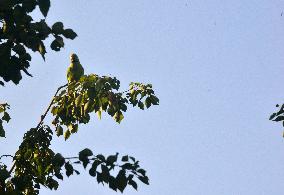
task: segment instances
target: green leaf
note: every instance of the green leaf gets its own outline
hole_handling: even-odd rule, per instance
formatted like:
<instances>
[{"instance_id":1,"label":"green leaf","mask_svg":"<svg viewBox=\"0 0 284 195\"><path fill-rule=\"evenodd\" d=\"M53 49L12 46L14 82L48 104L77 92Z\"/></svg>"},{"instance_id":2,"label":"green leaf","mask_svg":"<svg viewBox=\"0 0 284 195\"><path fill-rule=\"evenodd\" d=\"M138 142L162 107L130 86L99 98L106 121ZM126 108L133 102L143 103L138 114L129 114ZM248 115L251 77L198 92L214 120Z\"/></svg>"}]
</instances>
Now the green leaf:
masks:
<instances>
[{"instance_id":1,"label":"green leaf","mask_svg":"<svg viewBox=\"0 0 284 195\"><path fill-rule=\"evenodd\" d=\"M65 29L63 32L63 36L65 36L67 38L72 40L76 38L77 36L77 34L71 29Z\"/></svg>"},{"instance_id":2,"label":"green leaf","mask_svg":"<svg viewBox=\"0 0 284 195\"><path fill-rule=\"evenodd\" d=\"M61 45L57 40L54 40L51 44L50 46L52 50L56 51L60 51Z\"/></svg>"},{"instance_id":3,"label":"green leaf","mask_svg":"<svg viewBox=\"0 0 284 195\"><path fill-rule=\"evenodd\" d=\"M121 166L124 170L125 169L132 170L133 169L133 165L130 163L126 163Z\"/></svg>"},{"instance_id":4,"label":"green leaf","mask_svg":"<svg viewBox=\"0 0 284 195\"><path fill-rule=\"evenodd\" d=\"M117 191L117 184L116 179L112 176L110 176L109 179L109 187L115 191Z\"/></svg>"},{"instance_id":5,"label":"green leaf","mask_svg":"<svg viewBox=\"0 0 284 195\"><path fill-rule=\"evenodd\" d=\"M8 123L9 122L11 118L9 114L6 112L4 112L4 114L2 118L2 120L4 120Z\"/></svg>"},{"instance_id":6,"label":"green leaf","mask_svg":"<svg viewBox=\"0 0 284 195\"><path fill-rule=\"evenodd\" d=\"M78 124L72 124L68 126L68 130L69 129L71 133L77 133L78 129Z\"/></svg>"},{"instance_id":7,"label":"green leaf","mask_svg":"<svg viewBox=\"0 0 284 195\"><path fill-rule=\"evenodd\" d=\"M50 7L50 0L38 0L38 3L41 13L46 17Z\"/></svg>"},{"instance_id":8,"label":"green leaf","mask_svg":"<svg viewBox=\"0 0 284 195\"><path fill-rule=\"evenodd\" d=\"M137 190L137 186L138 187L136 182L133 180L129 180L128 183L130 185L136 190Z\"/></svg>"},{"instance_id":9,"label":"green leaf","mask_svg":"<svg viewBox=\"0 0 284 195\"><path fill-rule=\"evenodd\" d=\"M116 155L112 155L108 156L106 160L107 162L107 164L112 164L117 161L118 153Z\"/></svg>"},{"instance_id":10,"label":"green leaf","mask_svg":"<svg viewBox=\"0 0 284 195\"><path fill-rule=\"evenodd\" d=\"M63 175L60 173L55 173L55 176L59 179L63 180Z\"/></svg>"},{"instance_id":11,"label":"green leaf","mask_svg":"<svg viewBox=\"0 0 284 195\"><path fill-rule=\"evenodd\" d=\"M125 171L124 170L120 170L116 178L117 187L122 193L127 185L127 179L125 175Z\"/></svg>"},{"instance_id":12,"label":"green leaf","mask_svg":"<svg viewBox=\"0 0 284 195\"><path fill-rule=\"evenodd\" d=\"M122 157L122 161L124 162L128 161L128 155L126 155Z\"/></svg>"},{"instance_id":13,"label":"green leaf","mask_svg":"<svg viewBox=\"0 0 284 195\"><path fill-rule=\"evenodd\" d=\"M64 165L65 161L64 157L59 153L58 153L53 157L52 161L55 166L59 166L60 167Z\"/></svg>"},{"instance_id":14,"label":"green leaf","mask_svg":"<svg viewBox=\"0 0 284 195\"><path fill-rule=\"evenodd\" d=\"M144 169L138 169L137 172L141 173L144 177L146 173L146 171Z\"/></svg>"},{"instance_id":15,"label":"green leaf","mask_svg":"<svg viewBox=\"0 0 284 195\"><path fill-rule=\"evenodd\" d=\"M39 45L38 50L44 60L45 60L45 56L46 50L44 44L41 42Z\"/></svg>"},{"instance_id":16,"label":"green leaf","mask_svg":"<svg viewBox=\"0 0 284 195\"><path fill-rule=\"evenodd\" d=\"M151 105L151 101L150 97L147 97L145 101L145 105L148 109Z\"/></svg>"},{"instance_id":17,"label":"green leaf","mask_svg":"<svg viewBox=\"0 0 284 195\"><path fill-rule=\"evenodd\" d=\"M87 100L89 101L84 105L84 113L86 114L92 111L93 109L93 102L94 104L93 100L89 99L91 100Z\"/></svg>"},{"instance_id":18,"label":"green leaf","mask_svg":"<svg viewBox=\"0 0 284 195\"><path fill-rule=\"evenodd\" d=\"M102 174L98 172L97 171L97 175L96 179L97 177L97 182L99 183L103 182Z\"/></svg>"},{"instance_id":19,"label":"green leaf","mask_svg":"<svg viewBox=\"0 0 284 195\"><path fill-rule=\"evenodd\" d=\"M63 135L63 130L62 126L58 125L60 126L57 126L56 130L56 134L58 137L62 135Z\"/></svg>"},{"instance_id":20,"label":"green leaf","mask_svg":"<svg viewBox=\"0 0 284 195\"><path fill-rule=\"evenodd\" d=\"M5 137L5 131L2 124L2 120L0 120L0 137Z\"/></svg>"},{"instance_id":21,"label":"green leaf","mask_svg":"<svg viewBox=\"0 0 284 195\"><path fill-rule=\"evenodd\" d=\"M86 156L86 157L94 155L93 154L93 153L90 149L87 148L83 149L83 150L79 152L79 159L80 157L81 156Z\"/></svg>"},{"instance_id":22,"label":"green leaf","mask_svg":"<svg viewBox=\"0 0 284 195\"><path fill-rule=\"evenodd\" d=\"M119 111L115 113L114 118L116 122L120 123L123 119L124 117L121 111Z\"/></svg>"},{"instance_id":23,"label":"green leaf","mask_svg":"<svg viewBox=\"0 0 284 195\"><path fill-rule=\"evenodd\" d=\"M64 31L64 26L62 22L57 22L53 24L52 27L52 32L56 34L62 34Z\"/></svg>"},{"instance_id":24,"label":"green leaf","mask_svg":"<svg viewBox=\"0 0 284 195\"><path fill-rule=\"evenodd\" d=\"M67 130L64 132L64 137L66 141L70 136L71 134L72 133L68 130Z\"/></svg>"},{"instance_id":25,"label":"green leaf","mask_svg":"<svg viewBox=\"0 0 284 195\"><path fill-rule=\"evenodd\" d=\"M68 177L73 174L74 170L73 166L68 162L65 164L66 174Z\"/></svg>"},{"instance_id":26,"label":"green leaf","mask_svg":"<svg viewBox=\"0 0 284 195\"><path fill-rule=\"evenodd\" d=\"M138 103L138 107L143 110L144 110L144 106L143 102L139 101Z\"/></svg>"},{"instance_id":27,"label":"green leaf","mask_svg":"<svg viewBox=\"0 0 284 195\"><path fill-rule=\"evenodd\" d=\"M153 105L159 105L159 100L156 96L152 95L151 94L150 98Z\"/></svg>"},{"instance_id":28,"label":"green leaf","mask_svg":"<svg viewBox=\"0 0 284 195\"><path fill-rule=\"evenodd\" d=\"M96 169L92 167L91 169L90 167L89 174L93 177L97 176L96 175Z\"/></svg>"},{"instance_id":29,"label":"green leaf","mask_svg":"<svg viewBox=\"0 0 284 195\"><path fill-rule=\"evenodd\" d=\"M274 113L270 116L269 120L272 120L276 115L276 113Z\"/></svg>"},{"instance_id":30,"label":"green leaf","mask_svg":"<svg viewBox=\"0 0 284 195\"><path fill-rule=\"evenodd\" d=\"M100 154L95 157L104 162L105 161L105 157L102 155Z\"/></svg>"},{"instance_id":31,"label":"green leaf","mask_svg":"<svg viewBox=\"0 0 284 195\"><path fill-rule=\"evenodd\" d=\"M85 149L79 152L79 160L82 161L84 168L86 168L89 162L89 161L88 157L93 155L93 153L90 149L86 148Z\"/></svg>"},{"instance_id":32,"label":"green leaf","mask_svg":"<svg viewBox=\"0 0 284 195\"><path fill-rule=\"evenodd\" d=\"M108 168L104 165L101 165L102 174L102 178L105 183L108 183L109 181L109 176L110 176Z\"/></svg>"},{"instance_id":33,"label":"green leaf","mask_svg":"<svg viewBox=\"0 0 284 195\"><path fill-rule=\"evenodd\" d=\"M134 162L136 161L134 157L130 156L129 158Z\"/></svg>"},{"instance_id":34,"label":"green leaf","mask_svg":"<svg viewBox=\"0 0 284 195\"><path fill-rule=\"evenodd\" d=\"M149 180L147 176L138 176L138 179L145 184L149 185Z\"/></svg>"},{"instance_id":35,"label":"green leaf","mask_svg":"<svg viewBox=\"0 0 284 195\"><path fill-rule=\"evenodd\" d=\"M1 169L0 172L0 181L3 182L8 178L10 177L10 176L9 172L5 169Z\"/></svg>"},{"instance_id":36,"label":"green leaf","mask_svg":"<svg viewBox=\"0 0 284 195\"><path fill-rule=\"evenodd\" d=\"M75 100L75 106L78 107L81 105L83 95L82 97L81 93Z\"/></svg>"},{"instance_id":37,"label":"green leaf","mask_svg":"<svg viewBox=\"0 0 284 195\"><path fill-rule=\"evenodd\" d=\"M102 112L103 111L99 110L95 113L97 113L99 119L101 120L101 116Z\"/></svg>"},{"instance_id":38,"label":"green leaf","mask_svg":"<svg viewBox=\"0 0 284 195\"><path fill-rule=\"evenodd\" d=\"M280 116L276 117L273 121L280 122L278 121L283 121L284 120L284 116Z\"/></svg>"}]
</instances>

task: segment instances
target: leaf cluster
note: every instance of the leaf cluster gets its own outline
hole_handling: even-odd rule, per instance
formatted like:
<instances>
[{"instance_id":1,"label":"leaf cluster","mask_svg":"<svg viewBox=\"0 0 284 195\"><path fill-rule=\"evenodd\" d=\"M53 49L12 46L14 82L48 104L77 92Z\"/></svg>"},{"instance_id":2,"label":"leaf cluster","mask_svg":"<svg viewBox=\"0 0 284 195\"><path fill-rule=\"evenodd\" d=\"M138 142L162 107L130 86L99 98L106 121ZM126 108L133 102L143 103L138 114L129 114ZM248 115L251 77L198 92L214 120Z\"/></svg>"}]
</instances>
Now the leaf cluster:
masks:
<instances>
[{"instance_id":1,"label":"leaf cluster","mask_svg":"<svg viewBox=\"0 0 284 195\"><path fill-rule=\"evenodd\" d=\"M102 154L94 155L92 151L87 148L79 152L78 157L65 158L59 153L54 152L49 148L53 133L49 126L45 125L41 125L38 129L34 128L30 129L24 136L23 141L14 157L15 165L15 174L12 176L5 165L0 165L0 194L17 194L21 195L26 194L31 195L35 195L39 194L39 189L43 186L55 191L58 187L58 179L63 180L64 174L68 177L74 174L80 174L80 172L73 167L77 165L83 165L84 169L89 169L90 176L95 177L98 183L107 184L111 189L123 192L128 184L137 190L137 179L145 184L149 185L149 180L144 169L140 168L139 161L136 161L135 158L127 155L122 157L120 161L118 161L118 153L106 157Z\"/></svg>"},{"instance_id":2,"label":"leaf cluster","mask_svg":"<svg viewBox=\"0 0 284 195\"><path fill-rule=\"evenodd\" d=\"M74 39L77 35L72 29L64 29L63 22L57 22L51 26L46 23L45 18L35 22L31 14L38 6L44 17L46 17L50 7L50 0L0 0L0 60L0 76L6 82L12 81L13 83L18 84L22 78L22 71L31 77L31 74L26 70L29 68L31 59L30 50L37 52L45 59L46 49L44 41L51 35L55 39L51 42L50 46L52 50L59 51L64 45L63 37L70 39ZM4 82L0 80L0 84L4 86Z\"/></svg>"},{"instance_id":3,"label":"leaf cluster","mask_svg":"<svg viewBox=\"0 0 284 195\"><path fill-rule=\"evenodd\" d=\"M7 122L7 124L10 120L11 119L9 114L8 114L7 110L10 109L10 106L6 103L2 104L0 104L0 137L5 137L5 131L3 125L3 121Z\"/></svg>"},{"instance_id":4,"label":"leaf cluster","mask_svg":"<svg viewBox=\"0 0 284 195\"><path fill-rule=\"evenodd\" d=\"M52 123L56 128L56 132L57 136L64 135L65 140L69 138L72 133L77 133L79 124L83 123L85 124L89 122L91 113L96 113L100 120L103 112L104 112L111 116L118 124L125 118L123 113L127 111L127 105L137 106L141 109L148 108L152 105L158 105L159 100L155 95L150 84L145 85L141 83L131 83L128 90L124 92L119 92L120 82L114 77L103 76L101 77L92 73L91 75L83 76L79 81L68 84L67 89L62 90L60 94L54 97L51 111L55 118Z\"/></svg>"}]
</instances>

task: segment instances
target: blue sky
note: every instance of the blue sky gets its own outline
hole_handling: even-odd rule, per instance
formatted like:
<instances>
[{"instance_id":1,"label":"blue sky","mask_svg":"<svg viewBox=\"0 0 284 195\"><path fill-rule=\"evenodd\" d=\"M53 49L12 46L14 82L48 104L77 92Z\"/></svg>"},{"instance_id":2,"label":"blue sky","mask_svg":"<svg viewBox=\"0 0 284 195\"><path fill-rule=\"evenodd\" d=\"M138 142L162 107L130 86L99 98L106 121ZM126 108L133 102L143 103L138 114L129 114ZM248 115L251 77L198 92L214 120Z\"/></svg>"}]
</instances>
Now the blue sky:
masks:
<instances>
[{"instance_id":1,"label":"blue sky","mask_svg":"<svg viewBox=\"0 0 284 195\"><path fill-rule=\"evenodd\" d=\"M50 24L62 20L66 27L72 27L80 37L72 41L67 41L65 49L57 53L48 50L45 63L38 54L34 56L30 71L35 78L25 77L19 86L8 85L1 91L0 99L10 102L12 121L7 128L7 139L0 142L3 153L13 153L17 148L25 131L35 126L58 86L66 83L66 70L69 63L69 54L73 52L77 53L85 69L85 73L92 73L117 76L121 81L124 88L132 81L152 83L157 95L160 99L160 105L145 111L130 108L120 126L105 114L100 122L95 115L90 124L80 126L79 132L66 142L61 138L55 138L52 147L65 155L71 156L87 146L97 153L110 154L118 153L134 155L146 170L150 178L150 187L140 183L138 192L130 188L124 192L128 195L174 195L218 195L222 194L235 195L278 195L284 193L284 143L281 124L274 123L268 120L269 115L275 110L275 105L283 103L282 89L284 66L284 16L280 16L284 8L284 2L279 0L224 1L218 0L181 0L177 1L161 0L152 1L148 0L138 1L123 0L89 1L62 0L53 2L47 19ZM41 195L54 194L96 194L104 195L118 194L108 188L97 184L95 179L85 174L64 180L56 193L43 189Z\"/></svg>"}]
</instances>

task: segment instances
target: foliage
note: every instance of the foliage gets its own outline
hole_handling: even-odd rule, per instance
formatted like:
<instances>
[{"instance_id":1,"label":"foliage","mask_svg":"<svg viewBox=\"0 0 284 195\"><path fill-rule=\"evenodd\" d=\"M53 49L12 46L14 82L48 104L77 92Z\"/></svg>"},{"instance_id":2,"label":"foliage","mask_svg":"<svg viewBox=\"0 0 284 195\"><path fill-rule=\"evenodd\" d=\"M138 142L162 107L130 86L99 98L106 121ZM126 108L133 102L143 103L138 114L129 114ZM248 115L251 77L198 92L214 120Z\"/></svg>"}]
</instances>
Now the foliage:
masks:
<instances>
[{"instance_id":1,"label":"foliage","mask_svg":"<svg viewBox=\"0 0 284 195\"><path fill-rule=\"evenodd\" d=\"M277 103L276 107L280 109L276 112L271 114L270 118L268 119L276 122L282 122L283 128L284 126L284 104L280 107ZM284 138L284 134L283 132L283 136Z\"/></svg>"},{"instance_id":2,"label":"foliage","mask_svg":"<svg viewBox=\"0 0 284 195\"><path fill-rule=\"evenodd\" d=\"M53 36L53 40L50 45L51 49L58 52L64 45L64 41L63 37L70 39L74 39L77 35L72 29L65 29L62 22L57 22L51 26L46 23L45 18L35 22L31 14L37 7L39 8L44 17L46 17L50 7L50 0L0 0L0 21L2 25L0 32L0 76L6 82L12 81L16 84L18 84L22 78L22 71L31 77L31 74L26 70L30 67L30 62L32 58L29 51L38 52L45 59L46 48L44 42L48 37ZM0 84L4 86L4 82L0 80Z\"/></svg>"},{"instance_id":3,"label":"foliage","mask_svg":"<svg viewBox=\"0 0 284 195\"><path fill-rule=\"evenodd\" d=\"M0 119L0 137L5 137L5 131L3 127L3 121L6 121L8 123L10 120L11 119L9 113L8 115L7 109L8 109L11 107L6 103L2 104L0 104L0 114L1 114L0 116L2 116Z\"/></svg>"},{"instance_id":4,"label":"foliage","mask_svg":"<svg viewBox=\"0 0 284 195\"><path fill-rule=\"evenodd\" d=\"M52 123L56 126L56 134L59 136L64 134L65 141L70 135L78 132L78 124L83 123L85 124L89 122L91 113L95 112L100 120L103 112L108 113L116 122L120 123L124 117L123 112L126 112L128 103L134 106L139 105L142 110L144 106L148 108L152 105L158 105L158 99L154 94L151 84L145 85L138 83L130 83L130 89L122 93L117 91L120 86L120 82L114 76L114 78L106 76L101 77L92 73L91 75L81 77L81 79L77 82L69 84L65 90L62 90L60 94L54 97L51 112L55 117ZM64 133L62 129L66 129ZM143 99L145 99L143 104Z\"/></svg>"},{"instance_id":5,"label":"foliage","mask_svg":"<svg viewBox=\"0 0 284 195\"><path fill-rule=\"evenodd\" d=\"M29 130L25 133L22 142L14 155L0 155L0 195L38 195L41 186L55 191L59 187L58 180L63 180L64 177L79 174L80 166L89 172L89 176L95 177L98 183L107 184L112 190L123 192L127 185L137 190L139 181L148 185L149 181L145 170L140 167L139 162L134 157L127 155L121 156L117 153L108 157L101 154L95 154L90 149L86 148L81 151L74 157L66 157L49 148L54 134L58 136L64 135L65 141L73 134L78 132L80 125L88 123L91 119L91 114L95 112L100 120L104 112L111 116L118 124L122 121L129 105L143 109L159 104L159 100L155 95L151 84L131 83L126 91L120 91L120 81L114 77L104 76L99 76L95 74L85 75L58 88L47 109L36 127ZM0 32L0 80L0 85L4 85L4 82L11 82L18 84L22 78L22 71L31 77L28 70L32 58L29 51L38 52L45 59L46 48L44 42L51 34L54 39L50 44L51 50L58 51L64 46L63 37L73 39L78 35L71 29L65 29L62 22L57 22L50 27L45 21L50 7L50 0L0 0L0 21L2 25ZM0 107L0 137L5 137L4 122L8 123L11 118L7 111L11 106L4 102ZM29 15L38 7L44 18L37 22ZM45 124L44 120L50 111L53 116L52 127ZM5 157L12 157L13 165L9 168L1 160Z\"/></svg>"}]
</instances>

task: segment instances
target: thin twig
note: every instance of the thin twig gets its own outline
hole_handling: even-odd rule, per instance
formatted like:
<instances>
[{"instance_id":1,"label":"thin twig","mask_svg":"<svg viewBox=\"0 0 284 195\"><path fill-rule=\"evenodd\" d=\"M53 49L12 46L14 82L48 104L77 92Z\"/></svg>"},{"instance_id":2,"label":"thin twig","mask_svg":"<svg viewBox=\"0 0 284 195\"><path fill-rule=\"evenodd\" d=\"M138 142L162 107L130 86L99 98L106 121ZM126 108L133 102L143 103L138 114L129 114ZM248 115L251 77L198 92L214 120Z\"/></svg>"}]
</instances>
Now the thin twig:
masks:
<instances>
[{"instance_id":1,"label":"thin twig","mask_svg":"<svg viewBox=\"0 0 284 195\"><path fill-rule=\"evenodd\" d=\"M12 157L13 159L13 156L11 155L2 155L1 154L0 159L4 157Z\"/></svg>"},{"instance_id":2,"label":"thin twig","mask_svg":"<svg viewBox=\"0 0 284 195\"><path fill-rule=\"evenodd\" d=\"M51 101L48 107L43 115L41 115L41 117L40 121L37 126L36 129L38 129L43 122L43 121L45 118L47 114L53 103L54 99L59 91L63 88L69 85L67 84L64 85L59 87L56 92Z\"/></svg>"}]
</instances>

